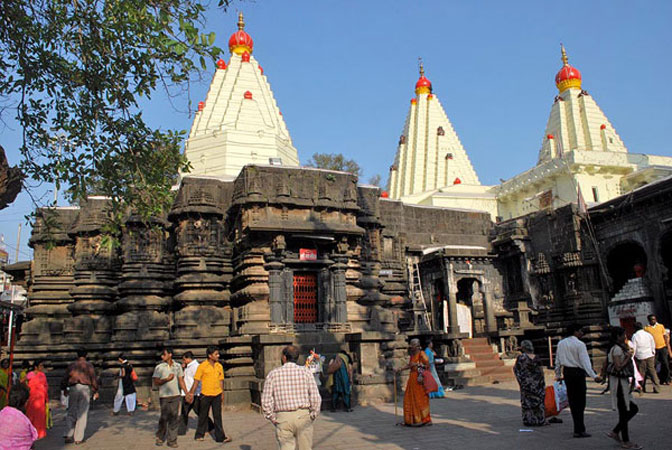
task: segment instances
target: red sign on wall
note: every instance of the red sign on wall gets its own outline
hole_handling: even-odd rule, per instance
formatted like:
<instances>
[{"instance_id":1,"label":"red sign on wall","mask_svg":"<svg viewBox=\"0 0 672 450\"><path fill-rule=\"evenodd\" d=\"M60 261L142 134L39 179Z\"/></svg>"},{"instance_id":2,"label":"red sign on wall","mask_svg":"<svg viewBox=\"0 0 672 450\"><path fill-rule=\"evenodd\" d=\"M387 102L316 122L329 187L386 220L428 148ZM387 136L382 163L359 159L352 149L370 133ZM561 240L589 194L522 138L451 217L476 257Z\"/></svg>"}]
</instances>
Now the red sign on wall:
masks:
<instances>
[{"instance_id":1,"label":"red sign on wall","mask_svg":"<svg viewBox=\"0 0 672 450\"><path fill-rule=\"evenodd\" d=\"M313 261L317 260L317 249L307 249L301 248L300 251L300 260L303 261Z\"/></svg>"}]
</instances>

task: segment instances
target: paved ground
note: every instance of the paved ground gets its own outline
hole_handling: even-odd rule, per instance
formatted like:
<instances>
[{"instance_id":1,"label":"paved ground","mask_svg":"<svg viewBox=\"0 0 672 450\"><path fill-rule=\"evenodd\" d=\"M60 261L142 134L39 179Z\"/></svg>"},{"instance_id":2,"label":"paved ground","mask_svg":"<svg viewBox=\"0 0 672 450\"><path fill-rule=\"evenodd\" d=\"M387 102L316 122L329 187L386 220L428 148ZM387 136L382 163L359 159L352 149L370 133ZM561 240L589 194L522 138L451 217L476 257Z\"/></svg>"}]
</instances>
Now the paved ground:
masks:
<instances>
[{"instance_id":1,"label":"paved ground","mask_svg":"<svg viewBox=\"0 0 672 450\"><path fill-rule=\"evenodd\" d=\"M434 426L417 429L395 426L394 405L387 404L376 407L356 408L354 412L323 413L315 424L314 448L339 450L384 449L432 450L437 449L573 449L618 449L618 445L602 434L614 426L617 420L617 413L611 410L610 395L599 395L601 387L589 381L589 392L586 426L593 437L586 439L572 439L571 416L567 410L560 414L565 423L535 429L531 432L525 432L520 417L518 388L515 383L468 388L448 393L449 398L432 400L431 406ZM123 416L111 417L109 407L100 406L91 412L86 436L87 442L80 446L68 445L70 449L125 450L155 448L153 436L159 413L138 411L134 417ZM255 412L224 412L225 430L234 440L226 445L217 444L208 438L205 442L194 442L193 437L194 418L191 422L189 435L178 438L179 447L193 450L217 449L256 450L275 449L273 427ZM631 438L648 449L671 449L672 444L661 439L661 429L672 430L672 389L665 387L663 393L658 395L646 394L635 399L641 411L631 422ZM63 448L63 418L60 410L56 415L55 426L46 438L35 445L36 450Z\"/></svg>"}]
</instances>

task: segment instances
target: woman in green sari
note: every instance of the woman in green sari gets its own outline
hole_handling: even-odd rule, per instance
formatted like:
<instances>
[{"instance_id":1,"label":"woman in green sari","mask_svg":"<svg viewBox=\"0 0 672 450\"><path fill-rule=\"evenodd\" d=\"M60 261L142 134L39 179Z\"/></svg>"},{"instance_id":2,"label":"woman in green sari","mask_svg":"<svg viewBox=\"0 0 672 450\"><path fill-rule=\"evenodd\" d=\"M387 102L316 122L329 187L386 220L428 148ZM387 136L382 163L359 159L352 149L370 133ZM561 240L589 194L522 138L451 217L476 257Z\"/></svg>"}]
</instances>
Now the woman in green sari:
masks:
<instances>
[{"instance_id":1,"label":"woman in green sari","mask_svg":"<svg viewBox=\"0 0 672 450\"><path fill-rule=\"evenodd\" d=\"M331 389L332 399L331 411L336 411L336 407L338 403L339 397L343 398L345 411L352 412L351 403L352 367L352 361L349 355L344 351L340 351L330 363L328 367L329 377L326 384L327 389Z\"/></svg>"}]
</instances>

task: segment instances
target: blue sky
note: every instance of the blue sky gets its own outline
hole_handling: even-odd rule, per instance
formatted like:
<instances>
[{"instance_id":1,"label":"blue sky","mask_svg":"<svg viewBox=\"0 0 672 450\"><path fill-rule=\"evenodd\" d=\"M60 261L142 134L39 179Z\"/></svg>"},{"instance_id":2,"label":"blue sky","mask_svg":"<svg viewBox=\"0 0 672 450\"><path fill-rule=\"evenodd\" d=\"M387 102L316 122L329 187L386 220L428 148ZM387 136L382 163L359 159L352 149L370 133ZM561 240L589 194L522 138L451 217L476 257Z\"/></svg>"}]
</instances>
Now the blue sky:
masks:
<instances>
[{"instance_id":1,"label":"blue sky","mask_svg":"<svg viewBox=\"0 0 672 450\"><path fill-rule=\"evenodd\" d=\"M535 165L550 107L557 92L553 78L561 66L559 44L565 43L571 64L582 72L584 86L608 117L631 152L672 156L667 133L672 120L672 93L670 89L672 34L672 1L509 1L301 1L261 0L234 3L228 13L211 10L205 29L217 32L217 44L224 49L236 26L238 9L244 12L248 31L255 41L254 55L265 70L302 162L307 161L313 153L341 153L357 161L364 170L363 182L376 173L386 181L417 79L417 59L422 56L428 78L458 134L483 184L495 184ZM178 99L174 110L159 93L143 107L150 122L165 128L189 129L192 120L185 97ZM15 245L17 225L33 207L27 194L22 194L13 206L0 212L0 229L10 249ZM13 164L17 162L20 131L11 123L0 131L0 140ZM205 97L215 63L202 81L191 86L193 106ZM31 256L26 243L30 228L23 226L21 260ZM44 185L38 192L51 189Z\"/></svg>"}]
</instances>

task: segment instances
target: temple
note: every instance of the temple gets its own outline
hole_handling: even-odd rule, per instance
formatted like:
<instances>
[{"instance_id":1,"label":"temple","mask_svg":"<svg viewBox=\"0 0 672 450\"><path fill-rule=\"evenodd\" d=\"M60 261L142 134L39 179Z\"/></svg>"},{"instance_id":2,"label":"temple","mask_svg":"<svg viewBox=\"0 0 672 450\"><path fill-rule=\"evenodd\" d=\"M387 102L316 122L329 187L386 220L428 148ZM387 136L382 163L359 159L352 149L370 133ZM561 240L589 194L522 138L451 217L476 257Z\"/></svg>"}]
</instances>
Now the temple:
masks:
<instances>
[{"instance_id":1,"label":"temple","mask_svg":"<svg viewBox=\"0 0 672 450\"><path fill-rule=\"evenodd\" d=\"M217 61L217 67L205 101L200 102L185 148L185 154L191 165L190 176L207 176L234 179L246 164L280 164L288 166L299 166L298 153L294 146L263 69L253 55L253 39L244 31L245 25L241 12L238 24L239 30L230 37L229 44L231 55L228 65L224 60Z\"/></svg>"},{"instance_id":2,"label":"temple","mask_svg":"<svg viewBox=\"0 0 672 450\"><path fill-rule=\"evenodd\" d=\"M150 376L161 345L172 345L178 355L190 349L201 359L206 345L220 346L226 377L226 402L231 408L259 404L264 376L279 363L281 348L290 343L328 355L347 349L355 361L354 397L360 404L393 399L393 370L405 363L408 338L434 339L436 351L448 361L441 375L444 384L490 383L512 378L511 366L519 338L532 339L541 358L547 359L569 323L578 322L590 328L586 338L592 358L603 359L608 322L629 327L650 310L669 321L672 290L672 158L629 153L609 121L582 86L580 72L569 64L563 47L563 64L556 78L558 89L536 166L496 187L482 185L422 66L390 174L389 195L376 187L361 185L351 173L299 167L297 154L262 69L252 56L253 42L240 15L238 30L230 37L230 61L219 61L206 99L200 104L185 149L193 171L181 175L172 209L148 222L129 211L116 247L103 232L109 220L109 198L92 196L80 206L39 209L30 242L35 257L29 269L22 266L30 303L16 348L18 360L49 357L53 387L77 348L86 348L102 376L105 399L113 397L116 356L123 351L139 373L139 396L151 397Z\"/></svg>"},{"instance_id":3,"label":"temple","mask_svg":"<svg viewBox=\"0 0 672 450\"><path fill-rule=\"evenodd\" d=\"M433 89L432 84L425 75L424 68L421 62L420 67L420 77L415 86L415 95L411 100L403 131L400 137L394 162L390 168L388 187L390 198L400 200L405 203L432 206L442 206L486 211L491 214L493 221L497 215L496 197L491 186L482 186L461 142Z\"/></svg>"}]
</instances>

